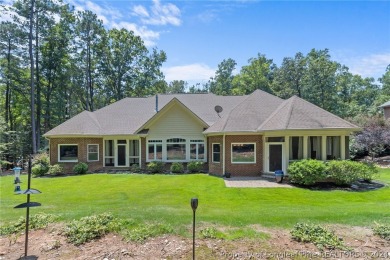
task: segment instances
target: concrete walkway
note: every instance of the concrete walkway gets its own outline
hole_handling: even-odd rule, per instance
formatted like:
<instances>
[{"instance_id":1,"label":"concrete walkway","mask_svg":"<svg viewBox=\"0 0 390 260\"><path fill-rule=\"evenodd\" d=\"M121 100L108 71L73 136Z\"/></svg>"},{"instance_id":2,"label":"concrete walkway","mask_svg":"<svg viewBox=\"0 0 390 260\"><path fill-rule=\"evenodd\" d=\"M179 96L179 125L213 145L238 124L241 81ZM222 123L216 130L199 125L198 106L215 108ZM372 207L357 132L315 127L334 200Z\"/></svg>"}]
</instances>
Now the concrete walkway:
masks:
<instances>
[{"instance_id":1,"label":"concrete walkway","mask_svg":"<svg viewBox=\"0 0 390 260\"><path fill-rule=\"evenodd\" d=\"M234 177L230 178L224 178L225 186L228 187L241 187L246 188L244 187L253 188L293 188L293 186L289 184L285 183L276 183L274 179L269 179L258 177Z\"/></svg>"}]
</instances>

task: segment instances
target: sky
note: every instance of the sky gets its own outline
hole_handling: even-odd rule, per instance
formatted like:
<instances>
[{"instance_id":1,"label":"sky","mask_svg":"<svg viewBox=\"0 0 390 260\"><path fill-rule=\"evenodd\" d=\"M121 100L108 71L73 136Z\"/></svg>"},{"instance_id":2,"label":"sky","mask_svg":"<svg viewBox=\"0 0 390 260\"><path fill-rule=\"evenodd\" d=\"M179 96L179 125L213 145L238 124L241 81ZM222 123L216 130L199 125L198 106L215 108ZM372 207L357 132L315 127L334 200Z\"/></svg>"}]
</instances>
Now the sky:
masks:
<instances>
[{"instance_id":1,"label":"sky","mask_svg":"<svg viewBox=\"0 0 390 260\"><path fill-rule=\"evenodd\" d=\"M332 59L348 67L352 73L377 79L383 75L390 62L390 1L257 1L253 0L231 1L226 0L214 1L184 1L146 0L140 1L118 0L63 0L74 6L76 10L90 10L97 14L107 28L125 28L133 31L143 39L147 47L162 50L167 53L167 60L162 67L166 81L183 80L191 84L207 82L214 75L219 63L226 59L231 58L237 62L235 74L239 72L241 67L247 65L250 58L255 58L260 52L280 66L284 57L294 57L297 52L307 53L312 49L329 49Z\"/></svg>"}]
</instances>

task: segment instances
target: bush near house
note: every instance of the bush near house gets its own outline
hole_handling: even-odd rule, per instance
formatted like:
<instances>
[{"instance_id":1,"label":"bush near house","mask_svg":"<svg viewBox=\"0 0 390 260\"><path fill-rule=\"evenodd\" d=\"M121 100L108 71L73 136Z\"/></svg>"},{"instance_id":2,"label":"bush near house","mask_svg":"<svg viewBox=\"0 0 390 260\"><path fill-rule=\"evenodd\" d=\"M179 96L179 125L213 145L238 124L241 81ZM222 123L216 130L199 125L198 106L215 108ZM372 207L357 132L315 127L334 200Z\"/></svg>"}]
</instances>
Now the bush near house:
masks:
<instances>
[{"instance_id":1,"label":"bush near house","mask_svg":"<svg viewBox=\"0 0 390 260\"><path fill-rule=\"evenodd\" d=\"M153 161L147 164L147 170L152 173L163 173L164 169L165 163L164 163L160 161Z\"/></svg>"},{"instance_id":2,"label":"bush near house","mask_svg":"<svg viewBox=\"0 0 390 260\"><path fill-rule=\"evenodd\" d=\"M188 172L193 173L199 172L204 169L203 168L204 162L200 161L192 161L187 164L187 168Z\"/></svg>"},{"instance_id":3,"label":"bush near house","mask_svg":"<svg viewBox=\"0 0 390 260\"><path fill-rule=\"evenodd\" d=\"M81 162L80 162L73 167L73 172L76 174L86 174L88 170L88 164Z\"/></svg>"},{"instance_id":4,"label":"bush near house","mask_svg":"<svg viewBox=\"0 0 390 260\"><path fill-rule=\"evenodd\" d=\"M61 165L57 164L53 165L50 165L48 171L49 175L51 175L55 176L60 174L63 173L63 167Z\"/></svg>"},{"instance_id":5,"label":"bush near house","mask_svg":"<svg viewBox=\"0 0 390 260\"><path fill-rule=\"evenodd\" d=\"M320 161L309 159L305 159L292 163L288 168L289 177L292 183L309 186L319 182L328 180L338 185L349 185L360 179L370 182L378 171L374 164L344 160L335 160L327 162Z\"/></svg>"},{"instance_id":6,"label":"bush near house","mask_svg":"<svg viewBox=\"0 0 390 260\"><path fill-rule=\"evenodd\" d=\"M326 169L325 164L321 161L310 159L302 159L304 160L297 161L290 164L287 170L289 175L290 181L294 183L307 186L312 185L316 183L325 179L327 175L326 174Z\"/></svg>"},{"instance_id":7,"label":"bush near house","mask_svg":"<svg viewBox=\"0 0 390 260\"><path fill-rule=\"evenodd\" d=\"M360 179L368 181L372 180L374 174L378 172L373 164L368 164L360 162L350 161L345 160L343 161L331 161L326 164L328 174L328 178L330 178L335 184L340 185L349 185L355 182Z\"/></svg>"},{"instance_id":8,"label":"bush near house","mask_svg":"<svg viewBox=\"0 0 390 260\"><path fill-rule=\"evenodd\" d=\"M184 172L184 168L183 163L178 162L174 162L174 164L173 162L170 168L170 171L173 173L182 173Z\"/></svg>"}]
</instances>

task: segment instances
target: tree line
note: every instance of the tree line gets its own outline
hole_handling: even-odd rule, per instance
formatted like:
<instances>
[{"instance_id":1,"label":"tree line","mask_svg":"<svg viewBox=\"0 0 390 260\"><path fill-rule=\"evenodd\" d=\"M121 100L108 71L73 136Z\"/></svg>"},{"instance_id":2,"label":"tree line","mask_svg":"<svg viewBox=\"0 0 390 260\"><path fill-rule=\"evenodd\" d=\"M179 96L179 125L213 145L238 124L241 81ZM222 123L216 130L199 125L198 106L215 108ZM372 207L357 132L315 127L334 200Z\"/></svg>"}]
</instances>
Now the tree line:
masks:
<instances>
[{"instance_id":1,"label":"tree line","mask_svg":"<svg viewBox=\"0 0 390 260\"><path fill-rule=\"evenodd\" d=\"M153 95L157 93L195 93L210 92L219 95L245 95L260 89L283 98L287 98L296 95L344 118L356 118L362 115L372 115L378 113L378 106L386 101L390 100L390 66L377 83L375 78L366 78L350 73L347 67L332 60L328 50L312 50L307 54L298 53L293 57L285 57L280 67L262 53L248 60L248 64L244 66L236 73L237 63L232 59L225 59L219 64L214 76L207 83L190 86L184 80L165 81L161 68L167 57L165 52L156 48L148 49L140 37L125 29L107 29L92 11L78 11L59 0L15 0L12 6L1 6L1 15L11 14L12 20L0 22L0 152L3 159L14 160L24 154L33 153L45 148L46 144L42 134L84 110L93 111L126 97L141 97Z\"/></svg>"}]
</instances>

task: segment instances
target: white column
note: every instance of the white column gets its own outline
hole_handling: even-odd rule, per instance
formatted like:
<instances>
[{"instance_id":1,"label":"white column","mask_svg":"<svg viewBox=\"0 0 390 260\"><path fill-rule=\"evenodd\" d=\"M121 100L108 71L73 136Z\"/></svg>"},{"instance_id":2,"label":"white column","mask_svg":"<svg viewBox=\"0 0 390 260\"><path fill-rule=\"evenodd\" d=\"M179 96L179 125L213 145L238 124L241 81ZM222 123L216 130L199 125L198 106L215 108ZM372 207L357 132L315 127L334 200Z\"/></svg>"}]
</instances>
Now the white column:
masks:
<instances>
[{"instance_id":1,"label":"white column","mask_svg":"<svg viewBox=\"0 0 390 260\"><path fill-rule=\"evenodd\" d=\"M344 160L345 160L345 135L341 135L340 138L340 146L341 152L340 150L341 159Z\"/></svg>"},{"instance_id":2,"label":"white column","mask_svg":"<svg viewBox=\"0 0 390 260\"><path fill-rule=\"evenodd\" d=\"M327 151L327 136L321 136L321 155L322 161L326 161Z\"/></svg>"},{"instance_id":3,"label":"white column","mask_svg":"<svg viewBox=\"0 0 390 260\"><path fill-rule=\"evenodd\" d=\"M289 163L289 154L290 150L289 146L290 142L289 138L290 138L289 136L285 136L284 149L286 150L284 151L285 157L285 162L286 168L288 167ZM286 171L286 169L282 169L284 170L285 173Z\"/></svg>"},{"instance_id":4,"label":"white column","mask_svg":"<svg viewBox=\"0 0 390 260\"><path fill-rule=\"evenodd\" d=\"M308 158L308 136L303 136L303 158L306 159Z\"/></svg>"}]
</instances>

